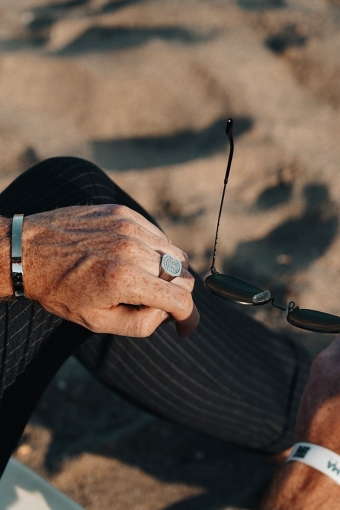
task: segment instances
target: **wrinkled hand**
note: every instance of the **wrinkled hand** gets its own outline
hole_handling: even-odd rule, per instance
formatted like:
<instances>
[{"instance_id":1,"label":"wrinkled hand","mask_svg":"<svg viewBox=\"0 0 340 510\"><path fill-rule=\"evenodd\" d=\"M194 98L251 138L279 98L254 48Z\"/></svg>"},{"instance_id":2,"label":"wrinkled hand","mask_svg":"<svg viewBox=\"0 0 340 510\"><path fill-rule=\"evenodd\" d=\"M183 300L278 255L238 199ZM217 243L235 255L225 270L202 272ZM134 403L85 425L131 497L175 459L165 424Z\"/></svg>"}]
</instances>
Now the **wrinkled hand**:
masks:
<instances>
[{"instance_id":1,"label":"wrinkled hand","mask_svg":"<svg viewBox=\"0 0 340 510\"><path fill-rule=\"evenodd\" d=\"M175 319L178 333L185 337L194 330L200 319L192 298L194 279L188 271L188 259L185 253L174 245L159 229L135 211L121 205L103 205L99 206L75 206L25 217L23 232L23 268L25 293L28 298L38 301L47 311L79 324L95 332L141 337L148 336L165 320ZM161 258L165 252L181 260L183 267L181 275L170 283L158 278Z\"/></svg>"},{"instance_id":2,"label":"wrinkled hand","mask_svg":"<svg viewBox=\"0 0 340 510\"><path fill-rule=\"evenodd\" d=\"M298 440L311 442L328 448L340 454L340 336L338 336L326 349L319 354L313 362L310 374L300 405L297 422L296 433Z\"/></svg>"}]
</instances>

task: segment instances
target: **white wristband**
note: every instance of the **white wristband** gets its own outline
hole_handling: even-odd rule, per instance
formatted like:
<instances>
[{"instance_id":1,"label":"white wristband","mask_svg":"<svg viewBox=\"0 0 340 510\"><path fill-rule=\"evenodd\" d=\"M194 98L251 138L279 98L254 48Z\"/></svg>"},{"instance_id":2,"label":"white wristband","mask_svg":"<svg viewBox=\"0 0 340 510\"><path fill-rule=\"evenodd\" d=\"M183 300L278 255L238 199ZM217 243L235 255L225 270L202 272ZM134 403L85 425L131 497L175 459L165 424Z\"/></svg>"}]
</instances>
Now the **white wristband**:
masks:
<instances>
[{"instance_id":1,"label":"white wristband","mask_svg":"<svg viewBox=\"0 0 340 510\"><path fill-rule=\"evenodd\" d=\"M301 462L312 467L326 475L340 485L340 455L339 455L328 449L314 444L303 442L301 442L294 445L293 450L285 462L296 461Z\"/></svg>"}]
</instances>

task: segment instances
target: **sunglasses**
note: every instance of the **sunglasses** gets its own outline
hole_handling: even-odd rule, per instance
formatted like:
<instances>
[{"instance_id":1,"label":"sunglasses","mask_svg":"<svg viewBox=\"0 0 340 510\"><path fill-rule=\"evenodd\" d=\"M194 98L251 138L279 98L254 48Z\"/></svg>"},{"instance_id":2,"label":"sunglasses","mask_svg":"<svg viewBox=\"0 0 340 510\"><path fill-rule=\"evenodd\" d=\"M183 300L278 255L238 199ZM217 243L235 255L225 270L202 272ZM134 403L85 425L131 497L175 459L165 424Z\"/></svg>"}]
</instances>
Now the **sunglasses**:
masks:
<instances>
[{"instance_id":1,"label":"sunglasses","mask_svg":"<svg viewBox=\"0 0 340 510\"><path fill-rule=\"evenodd\" d=\"M270 303L275 307L286 312L287 321L294 326L306 330L323 333L340 333L340 317L310 309L300 309L293 300L287 302L286 308L283 308L274 303L274 298L269 290L264 290L232 276L221 274L215 269L215 262L220 221L226 190L226 186L228 182L234 150L233 131L233 121L230 117L227 122L226 129L226 133L230 142L230 149L223 190L217 224L212 263L210 270L212 274L205 279L205 285L207 289L216 295L229 301L244 305L258 306Z\"/></svg>"}]
</instances>

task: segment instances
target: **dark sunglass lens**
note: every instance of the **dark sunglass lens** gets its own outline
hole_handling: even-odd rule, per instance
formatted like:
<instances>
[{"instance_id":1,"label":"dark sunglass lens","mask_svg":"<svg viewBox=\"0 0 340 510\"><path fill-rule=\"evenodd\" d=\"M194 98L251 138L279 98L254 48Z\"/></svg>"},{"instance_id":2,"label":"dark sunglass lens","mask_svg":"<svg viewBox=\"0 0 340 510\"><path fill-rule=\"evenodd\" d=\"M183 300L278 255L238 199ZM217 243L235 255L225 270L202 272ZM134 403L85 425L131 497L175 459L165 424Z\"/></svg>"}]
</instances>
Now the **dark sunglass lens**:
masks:
<instances>
[{"instance_id":1,"label":"dark sunglass lens","mask_svg":"<svg viewBox=\"0 0 340 510\"><path fill-rule=\"evenodd\" d=\"M214 274L209 276L205 280L205 286L213 293L227 300L246 305L256 305L268 303L271 299L271 295L269 291L265 291L239 279L227 275L219 274ZM257 299L253 299L255 295Z\"/></svg>"},{"instance_id":2,"label":"dark sunglass lens","mask_svg":"<svg viewBox=\"0 0 340 510\"><path fill-rule=\"evenodd\" d=\"M302 329L318 332L329 333L340 333L340 317L325 313L317 311L306 309L295 308L290 312L288 313L287 318L288 322L293 325Z\"/></svg>"}]
</instances>

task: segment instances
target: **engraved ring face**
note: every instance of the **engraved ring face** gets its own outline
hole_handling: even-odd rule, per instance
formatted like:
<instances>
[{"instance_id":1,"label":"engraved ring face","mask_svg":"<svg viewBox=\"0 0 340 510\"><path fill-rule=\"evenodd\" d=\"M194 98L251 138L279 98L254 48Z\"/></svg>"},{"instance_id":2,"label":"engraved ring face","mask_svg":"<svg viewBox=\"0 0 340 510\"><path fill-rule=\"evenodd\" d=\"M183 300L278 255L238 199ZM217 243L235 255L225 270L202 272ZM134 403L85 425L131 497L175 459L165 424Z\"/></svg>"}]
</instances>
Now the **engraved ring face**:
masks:
<instances>
[{"instance_id":1,"label":"engraved ring face","mask_svg":"<svg viewBox=\"0 0 340 510\"><path fill-rule=\"evenodd\" d=\"M162 257L159 277L170 282L173 278L177 277L181 274L182 266L181 262L176 258L168 254L164 254Z\"/></svg>"}]
</instances>

